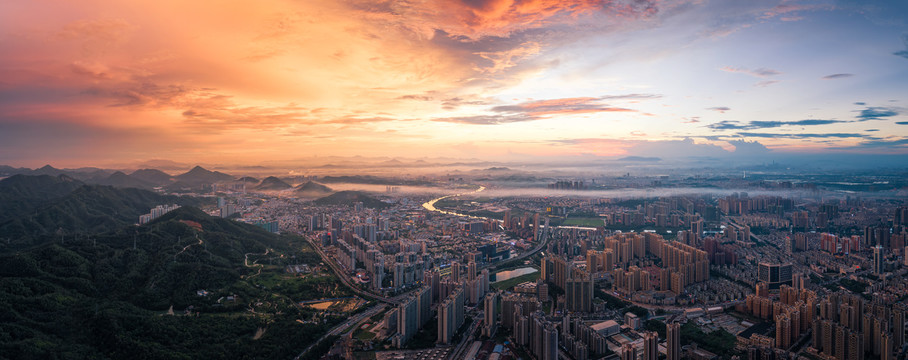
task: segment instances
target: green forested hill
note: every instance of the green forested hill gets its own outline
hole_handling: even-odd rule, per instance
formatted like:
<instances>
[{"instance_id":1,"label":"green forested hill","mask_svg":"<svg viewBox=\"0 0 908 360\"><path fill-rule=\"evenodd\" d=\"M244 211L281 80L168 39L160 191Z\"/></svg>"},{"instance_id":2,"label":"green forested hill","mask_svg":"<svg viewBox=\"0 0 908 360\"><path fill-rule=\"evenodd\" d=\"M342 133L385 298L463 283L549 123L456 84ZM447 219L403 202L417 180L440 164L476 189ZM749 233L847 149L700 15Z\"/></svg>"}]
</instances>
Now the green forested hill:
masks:
<instances>
[{"instance_id":1,"label":"green forested hill","mask_svg":"<svg viewBox=\"0 0 908 360\"><path fill-rule=\"evenodd\" d=\"M84 185L78 182L62 181L48 181L47 176L30 176L13 183L17 186L2 186L12 178L0 182L0 196L9 201L0 201L4 205L0 222L0 251L20 248L45 242L54 237L71 237L108 231L137 222L140 215L146 213L154 206L166 204L195 205L201 204L204 200L197 198L168 196L133 188L115 188L110 186Z\"/></svg>"},{"instance_id":2,"label":"green forested hill","mask_svg":"<svg viewBox=\"0 0 908 360\"><path fill-rule=\"evenodd\" d=\"M391 206L361 191L340 191L333 194L315 200L315 203L319 205L347 205L352 206L357 202L362 202L364 206L368 208L381 209L389 207Z\"/></svg>"},{"instance_id":3,"label":"green forested hill","mask_svg":"<svg viewBox=\"0 0 908 360\"><path fill-rule=\"evenodd\" d=\"M316 317L315 312L295 305L299 295L282 294L279 289L267 289L247 279L258 274L259 268L244 264L246 254L273 253L278 262L307 257L298 250L305 247L303 239L277 236L253 226L210 217L197 209L186 207L173 211L145 226L131 226L62 243L57 241L0 256L0 359L220 359L289 358L319 336L338 319L320 317L315 323L307 322ZM259 339L252 339L259 328L267 330ZM331 283L334 278L322 277L317 284ZM195 292L202 289L209 291L208 296L200 296ZM172 306L177 316L165 314ZM183 309L190 309L190 316L183 316ZM298 284L291 288L300 292Z\"/></svg>"},{"instance_id":4,"label":"green forested hill","mask_svg":"<svg viewBox=\"0 0 908 360\"><path fill-rule=\"evenodd\" d=\"M0 222L19 216L51 201L64 197L76 189L84 185L82 182L65 175L56 176L44 175L37 176L15 175L0 181Z\"/></svg>"}]
</instances>

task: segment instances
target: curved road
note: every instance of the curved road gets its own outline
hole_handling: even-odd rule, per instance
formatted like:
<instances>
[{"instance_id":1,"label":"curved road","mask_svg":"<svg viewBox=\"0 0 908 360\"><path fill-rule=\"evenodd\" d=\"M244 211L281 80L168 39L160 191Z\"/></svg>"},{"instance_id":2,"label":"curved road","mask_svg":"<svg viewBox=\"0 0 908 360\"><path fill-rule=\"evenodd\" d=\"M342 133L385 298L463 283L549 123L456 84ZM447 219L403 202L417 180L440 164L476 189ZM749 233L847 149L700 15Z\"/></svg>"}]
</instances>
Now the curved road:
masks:
<instances>
[{"instance_id":1,"label":"curved road","mask_svg":"<svg viewBox=\"0 0 908 360\"><path fill-rule=\"evenodd\" d=\"M339 280L352 291L357 294L368 298L372 298L390 304L398 304L398 298L388 298L370 291L366 291L351 283L350 279L345 274L339 267L328 255L324 253L319 245L315 243L313 238L310 234L304 236L314 250L315 249L324 262L329 265Z\"/></svg>"},{"instance_id":2,"label":"curved road","mask_svg":"<svg viewBox=\"0 0 908 360\"><path fill-rule=\"evenodd\" d=\"M267 255L270 253L271 249L266 249L266 252L262 253L263 254L251 253L246 253L245 256L244 265L248 268L252 268L250 267L256 266L258 267L258 271L255 275L251 275L246 279L251 278L260 275L264 266L260 264L256 264L258 260L255 260L251 266L248 262L248 256L251 255L263 255L261 256ZM201 239L200 242L201 244Z\"/></svg>"},{"instance_id":3,"label":"curved road","mask_svg":"<svg viewBox=\"0 0 908 360\"><path fill-rule=\"evenodd\" d=\"M471 194L473 194L484 191L486 189L484 186L480 186L477 190L470 192L448 195L444 196L431 200L427 202L422 205L426 210L443 213L444 214L466 217L481 219L486 219L488 218L461 214L459 213L446 211L435 208L434 204L441 200L448 198L461 196Z\"/></svg>"}]
</instances>

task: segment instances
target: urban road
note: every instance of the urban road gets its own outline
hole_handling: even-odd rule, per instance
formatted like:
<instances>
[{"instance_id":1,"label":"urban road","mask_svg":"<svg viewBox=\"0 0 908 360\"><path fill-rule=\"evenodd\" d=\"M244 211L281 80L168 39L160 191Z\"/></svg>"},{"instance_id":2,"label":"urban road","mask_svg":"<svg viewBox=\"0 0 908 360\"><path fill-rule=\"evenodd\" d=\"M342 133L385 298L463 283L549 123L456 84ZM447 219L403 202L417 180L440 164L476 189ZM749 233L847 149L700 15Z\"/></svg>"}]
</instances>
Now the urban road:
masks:
<instances>
[{"instance_id":1,"label":"urban road","mask_svg":"<svg viewBox=\"0 0 908 360\"><path fill-rule=\"evenodd\" d=\"M365 311L353 316L342 323L335 326L331 330L316 341L311 344L298 355L294 359L296 360L301 358L317 345L329 337L332 336L344 334L354 331L362 322L380 312L386 309L386 305L382 304L376 304Z\"/></svg>"}]
</instances>

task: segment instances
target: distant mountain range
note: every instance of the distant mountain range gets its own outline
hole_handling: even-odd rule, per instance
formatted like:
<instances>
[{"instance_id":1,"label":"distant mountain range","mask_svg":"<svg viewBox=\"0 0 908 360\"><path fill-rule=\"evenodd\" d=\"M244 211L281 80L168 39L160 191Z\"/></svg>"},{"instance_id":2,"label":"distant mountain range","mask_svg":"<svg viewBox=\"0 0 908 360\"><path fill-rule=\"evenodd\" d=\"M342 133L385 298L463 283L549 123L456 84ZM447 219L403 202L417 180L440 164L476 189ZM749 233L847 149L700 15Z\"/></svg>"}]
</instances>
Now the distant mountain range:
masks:
<instances>
[{"instance_id":1,"label":"distant mountain range","mask_svg":"<svg viewBox=\"0 0 908 360\"><path fill-rule=\"evenodd\" d=\"M210 171L199 166L196 166L189 171L183 174L175 176L176 181L192 184L213 183L223 181L232 181L236 178L232 176L218 171Z\"/></svg>"},{"instance_id":2,"label":"distant mountain range","mask_svg":"<svg viewBox=\"0 0 908 360\"><path fill-rule=\"evenodd\" d=\"M309 181L300 185L295 188L295 192L301 195L306 196L314 197L315 196L323 196L332 193L333 191L331 188L319 183Z\"/></svg>"},{"instance_id":3,"label":"distant mountain range","mask_svg":"<svg viewBox=\"0 0 908 360\"><path fill-rule=\"evenodd\" d=\"M59 169L46 165L38 169L16 168L0 164L0 177L20 175L37 176L41 175L54 176L64 175L86 184L111 186L119 188L128 188L151 189L157 187L164 187L169 190L174 191L182 189L195 189L208 184L231 181L235 181L235 177L231 175L217 171L213 171L197 166L184 173L174 176L157 169L149 168L136 170L129 174L122 171L95 168Z\"/></svg>"},{"instance_id":4,"label":"distant mountain range","mask_svg":"<svg viewBox=\"0 0 908 360\"><path fill-rule=\"evenodd\" d=\"M384 185L431 185L431 182L418 180L404 180L384 178L366 175L355 175L353 176L325 176L320 178L319 181L326 184L335 183L348 183L361 184Z\"/></svg>"},{"instance_id":5,"label":"distant mountain range","mask_svg":"<svg viewBox=\"0 0 908 360\"><path fill-rule=\"evenodd\" d=\"M165 172L155 169L139 169L128 175L134 178L157 186L161 186L169 184L173 181L173 177Z\"/></svg>"},{"instance_id":6,"label":"distant mountain range","mask_svg":"<svg viewBox=\"0 0 908 360\"><path fill-rule=\"evenodd\" d=\"M293 186L274 176L270 176L262 180L262 182L255 187L255 190L276 191L289 189L294 187Z\"/></svg>"},{"instance_id":7,"label":"distant mountain range","mask_svg":"<svg viewBox=\"0 0 908 360\"><path fill-rule=\"evenodd\" d=\"M256 177L246 176L238 178L233 175L196 166L186 172L174 175L154 168L145 168L132 171L114 170L89 167L74 169L59 169L48 165L35 169L22 168L0 165L0 178L20 176L63 176L86 185L101 185L119 188L134 188L147 190L160 189L173 193L209 192L212 184L238 182L246 182L245 189L249 191L279 191L293 189L292 184L302 180L303 183L295 187L294 193L302 196L315 197L327 195L335 191L324 184L346 183L376 185L392 185L433 186L431 181L364 175L322 176L318 182L309 181L307 176L290 176L283 178L269 176L259 181ZM504 171L509 169L502 167L487 168L493 171ZM399 161L390 159L382 165L389 165Z\"/></svg>"}]
</instances>

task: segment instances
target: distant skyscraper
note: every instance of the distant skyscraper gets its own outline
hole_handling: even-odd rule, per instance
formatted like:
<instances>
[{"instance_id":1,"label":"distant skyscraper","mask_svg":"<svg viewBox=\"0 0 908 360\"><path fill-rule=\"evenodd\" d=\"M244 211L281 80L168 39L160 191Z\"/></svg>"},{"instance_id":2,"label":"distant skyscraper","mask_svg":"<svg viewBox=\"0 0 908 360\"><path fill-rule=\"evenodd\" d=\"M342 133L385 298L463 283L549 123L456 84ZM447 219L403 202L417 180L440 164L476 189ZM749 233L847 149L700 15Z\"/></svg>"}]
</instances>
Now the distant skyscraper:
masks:
<instances>
[{"instance_id":1,"label":"distant skyscraper","mask_svg":"<svg viewBox=\"0 0 908 360\"><path fill-rule=\"evenodd\" d=\"M905 343L905 331L906 309L900 306L897 307L892 310L893 316L893 344L896 349L901 349Z\"/></svg>"},{"instance_id":2,"label":"distant skyscraper","mask_svg":"<svg viewBox=\"0 0 908 360\"><path fill-rule=\"evenodd\" d=\"M460 263L456 261L455 261L451 263L450 271L451 271L450 279L455 283L460 282Z\"/></svg>"},{"instance_id":3,"label":"distant skyscraper","mask_svg":"<svg viewBox=\"0 0 908 360\"><path fill-rule=\"evenodd\" d=\"M679 295L683 291L685 284L685 274L681 273L671 273L671 291Z\"/></svg>"},{"instance_id":4,"label":"distant skyscraper","mask_svg":"<svg viewBox=\"0 0 908 360\"><path fill-rule=\"evenodd\" d=\"M428 286L424 286L416 291L417 306L418 306L417 318L418 328L422 328L430 319L432 314L431 315L432 293L432 289Z\"/></svg>"},{"instance_id":5,"label":"distant skyscraper","mask_svg":"<svg viewBox=\"0 0 908 360\"><path fill-rule=\"evenodd\" d=\"M668 323L667 326L667 340L666 344L667 360L681 360L681 354L680 350L681 346L680 341L680 325L677 323Z\"/></svg>"},{"instance_id":6,"label":"distant skyscraper","mask_svg":"<svg viewBox=\"0 0 908 360\"><path fill-rule=\"evenodd\" d=\"M454 328L455 318L454 303L453 299L449 298L438 305L437 339L438 344L450 344L454 333L457 330Z\"/></svg>"},{"instance_id":7,"label":"distant skyscraper","mask_svg":"<svg viewBox=\"0 0 908 360\"><path fill-rule=\"evenodd\" d=\"M906 246L903 253L903 264L904 266L908 266L908 246Z\"/></svg>"},{"instance_id":8,"label":"distant skyscraper","mask_svg":"<svg viewBox=\"0 0 908 360\"><path fill-rule=\"evenodd\" d=\"M540 214L536 213L533 218L534 224L534 241L539 241L540 230L539 227L539 215Z\"/></svg>"},{"instance_id":9,"label":"distant skyscraper","mask_svg":"<svg viewBox=\"0 0 908 360\"><path fill-rule=\"evenodd\" d=\"M883 246L878 245L873 248L873 272L876 274L882 274L884 271L884 259Z\"/></svg>"},{"instance_id":10,"label":"distant skyscraper","mask_svg":"<svg viewBox=\"0 0 908 360\"><path fill-rule=\"evenodd\" d=\"M695 240L700 239L703 235L703 220L697 220L691 222L691 232L693 235Z\"/></svg>"},{"instance_id":11,"label":"distant skyscraper","mask_svg":"<svg viewBox=\"0 0 908 360\"><path fill-rule=\"evenodd\" d=\"M484 320L483 335L490 337L495 334L498 324L498 309L500 301L500 293L494 292L486 295L484 302Z\"/></svg>"},{"instance_id":12,"label":"distant skyscraper","mask_svg":"<svg viewBox=\"0 0 908 360\"><path fill-rule=\"evenodd\" d=\"M565 298L568 311L579 312L588 312L592 311L593 284L589 274L584 272L585 275L577 278L567 280L566 285L566 294Z\"/></svg>"},{"instance_id":13,"label":"distant skyscraper","mask_svg":"<svg viewBox=\"0 0 908 360\"><path fill-rule=\"evenodd\" d=\"M758 280L767 283L770 289L778 289L783 284L792 285L792 279L793 273L791 264L780 264L760 263L758 266Z\"/></svg>"},{"instance_id":14,"label":"distant skyscraper","mask_svg":"<svg viewBox=\"0 0 908 360\"><path fill-rule=\"evenodd\" d=\"M401 347L409 341L418 329L418 318L419 314L418 301L416 297L410 297L398 306L398 330L399 340L395 340L397 347Z\"/></svg>"}]
</instances>

